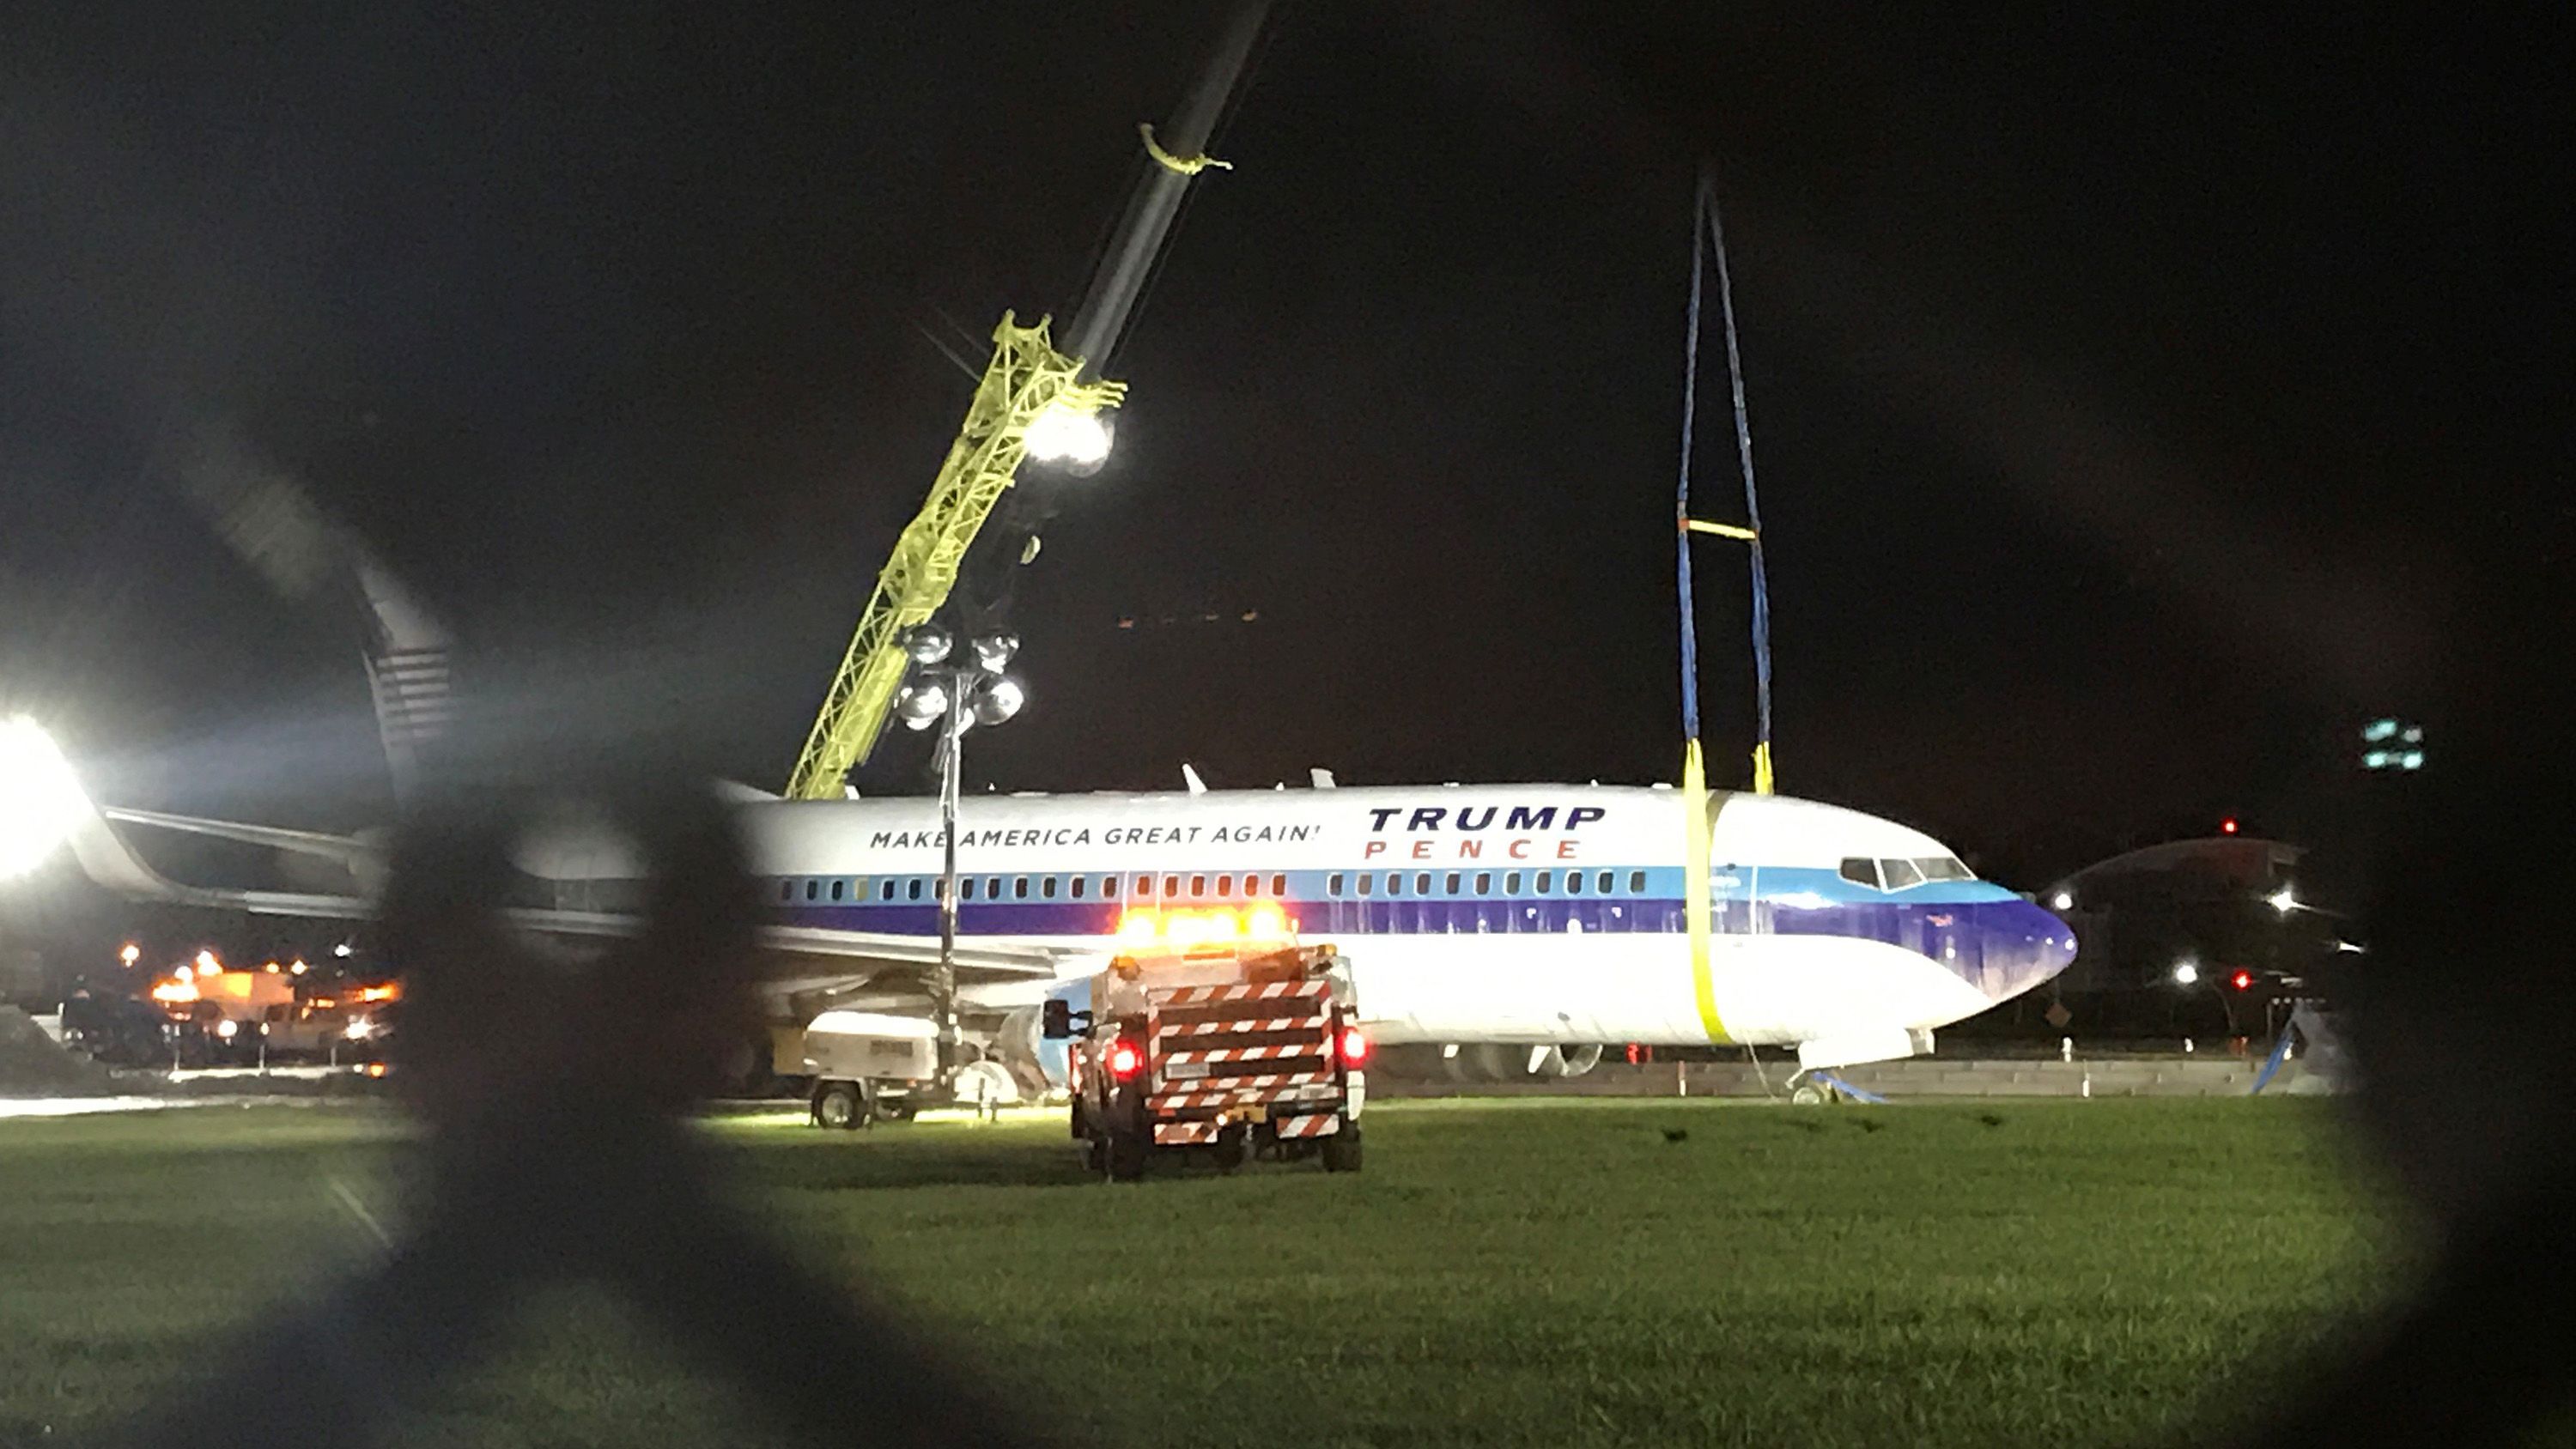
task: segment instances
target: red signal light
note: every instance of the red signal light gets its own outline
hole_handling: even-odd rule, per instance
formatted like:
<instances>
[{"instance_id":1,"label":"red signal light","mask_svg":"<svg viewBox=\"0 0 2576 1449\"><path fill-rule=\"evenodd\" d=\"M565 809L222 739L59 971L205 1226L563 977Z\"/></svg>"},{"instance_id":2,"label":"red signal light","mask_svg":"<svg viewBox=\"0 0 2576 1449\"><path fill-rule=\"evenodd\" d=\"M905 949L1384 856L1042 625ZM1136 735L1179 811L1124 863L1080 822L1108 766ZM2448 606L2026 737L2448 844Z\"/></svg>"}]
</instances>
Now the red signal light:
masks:
<instances>
[{"instance_id":1,"label":"red signal light","mask_svg":"<svg viewBox=\"0 0 2576 1449\"><path fill-rule=\"evenodd\" d=\"M2223 819L2220 825L2221 833L2228 835L2236 835L2239 831L2239 821L2234 817L2230 816Z\"/></svg>"},{"instance_id":2,"label":"red signal light","mask_svg":"<svg viewBox=\"0 0 2576 1449\"><path fill-rule=\"evenodd\" d=\"M2253 982L2253 977L2251 971L2240 969L2233 973L2230 979L2235 990L2244 991L2249 989Z\"/></svg>"},{"instance_id":3,"label":"red signal light","mask_svg":"<svg viewBox=\"0 0 2576 1449\"><path fill-rule=\"evenodd\" d=\"M1121 1040L1111 1049L1108 1060L1112 1076L1122 1080L1132 1078L1137 1075L1143 1064L1143 1054L1132 1043Z\"/></svg>"},{"instance_id":4,"label":"red signal light","mask_svg":"<svg viewBox=\"0 0 2576 1449\"><path fill-rule=\"evenodd\" d=\"M1345 1068L1357 1068L1364 1064L1371 1052L1371 1045L1362 1031L1356 1026L1343 1028L1338 1041L1338 1048L1342 1064Z\"/></svg>"}]
</instances>

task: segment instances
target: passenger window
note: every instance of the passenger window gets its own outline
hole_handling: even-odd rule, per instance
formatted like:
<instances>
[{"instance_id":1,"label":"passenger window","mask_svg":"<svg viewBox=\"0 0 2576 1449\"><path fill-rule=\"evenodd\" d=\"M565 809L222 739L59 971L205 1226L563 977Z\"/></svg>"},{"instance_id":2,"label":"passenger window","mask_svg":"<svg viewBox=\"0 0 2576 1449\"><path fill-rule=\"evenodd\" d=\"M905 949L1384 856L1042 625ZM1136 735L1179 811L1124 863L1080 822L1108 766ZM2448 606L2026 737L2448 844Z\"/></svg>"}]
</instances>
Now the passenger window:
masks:
<instances>
[{"instance_id":1,"label":"passenger window","mask_svg":"<svg viewBox=\"0 0 2576 1449\"><path fill-rule=\"evenodd\" d=\"M1840 863L1839 874L1843 879L1874 889L1881 889L1875 860L1861 858L1846 858Z\"/></svg>"},{"instance_id":2,"label":"passenger window","mask_svg":"<svg viewBox=\"0 0 2576 1449\"><path fill-rule=\"evenodd\" d=\"M793 881L782 880L779 890L779 897L782 902L791 900L793 893Z\"/></svg>"},{"instance_id":3,"label":"passenger window","mask_svg":"<svg viewBox=\"0 0 2576 1449\"><path fill-rule=\"evenodd\" d=\"M1069 890L1072 897L1078 899L1084 897L1086 888L1086 881L1084 877L1078 875L1069 878Z\"/></svg>"},{"instance_id":4,"label":"passenger window","mask_svg":"<svg viewBox=\"0 0 2576 1449\"><path fill-rule=\"evenodd\" d=\"M1582 893L1584 882L1583 874L1579 871L1571 871L1566 873L1565 880L1565 887L1568 894L1578 894Z\"/></svg>"},{"instance_id":5,"label":"passenger window","mask_svg":"<svg viewBox=\"0 0 2576 1449\"><path fill-rule=\"evenodd\" d=\"M1148 897L1153 895L1153 878L1148 875L1139 875L1135 880L1132 891L1133 895Z\"/></svg>"},{"instance_id":6,"label":"passenger window","mask_svg":"<svg viewBox=\"0 0 2576 1449\"><path fill-rule=\"evenodd\" d=\"M1400 896L1403 890L1403 876L1399 873L1390 872L1385 876L1386 894L1391 897Z\"/></svg>"},{"instance_id":7,"label":"passenger window","mask_svg":"<svg viewBox=\"0 0 2576 1449\"><path fill-rule=\"evenodd\" d=\"M1217 879L1217 895L1221 897L1229 897L1232 893L1233 877L1229 874L1221 874Z\"/></svg>"},{"instance_id":8,"label":"passenger window","mask_svg":"<svg viewBox=\"0 0 2576 1449\"><path fill-rule=\"evenodd\" d=\"M1202 897L1206 894L1207 878L1202 875L1195 875L1191 878L1190 893L1193 897Z\"/></svg>"},{"instance_id":9,"label":"passenger window","mask_svg":"<svg viewBox=\"0 0 2576 1449\"><path fill-rule=\"evenodd\" d=\"M1166 899L1177 896L1180 892L1179 877L1175 875L1167 875L1163 880L1162 894Z\"/></svg>"},{"instance_id":10,"label":"passenger window","mask_svg":"<svg viewBox=\"0 0 2576 1449\"><path fill-rule=\"evenodd\" d=\"M1515 895L1521 890L1522 876L1520 872L1514 871L1506 873L1504 890L1507 895Z\"/></svg>"},{"instance_id":11,"label":"passenger window","mask_svg":"<svg viewBox=\"0 0 2576 1449\"><path fill-rule=\"evenodd\" d=\"M1553 882L1553 871L1543 871L1536 874L1534 885L1535 893L1543 895L1550 892Z\"/></svg>"},{"instance_id":12,"label":"passenger window","mask_svg":"<svg viewBox=\"0 0 2576 1449\"><path fill-rule=\"evenodd\" d=\"M1906 888L1923 883L1923 874L1909 860L1889 859L1878 862L1887 889L1892 891Z\"/></svg>"},{"instance_id":13,"label":"passenger window","mask_svg":"<svg viewBox=\"0 0 2576 1449\"><path fill-rule=\"evenodd\" d=\"M1328 876L1327 889L1328 897L1339 898L1343 892L1344 886L1344 876L1338 872Z\"/></svg>"},{"instance_id":14,"label":"passenger window","mask_svg":"<svg viewBox=\"0 0 2576 1449\"><path fill-rule=\"evenodd\" d=\"M1598 873L1596 884L1596 893L1605 895L1612 894L1614 886L1614 877L1611 871L1603 871Z\"/></svg>"},{"instance_id":15,"label":"passenger window","mask_svg":"<svg viewBox=\"0 0 2576 1449\"><path fill-rule=\"evenodd\" d=\"M1013 894L1015 899L1026 899L1029 894L1029 877L1015 877L1013 881Z\"/></svg>"},{"instance_id":16,"label":"passenger window","mask_svg":"<svg viewBox=\"0 0 2576 1449\"><path fill-rule=\"evenodd\" d=\"M1365 898L1372 894L1372 886L1375 879L1374 875L1370 873L1361 873L1357 879L1358 896Z\"/></svg>"},{"instance_id":17,"label":"passenger window","mask_svg":"<svg viewBox=\"0 0 2576 1449\"><path fill-rule=\"evenodd\" d=\"M963 877L960 882L961 899L972 900L976 895L976 879L971 877Z\"/></svg>"},{"instance_id":18,"label":"passenger window","mask_svg":"<svg viewBox=\"0 0 2576 1449\"><path fill-rule=\"evenodd\" d=\"M896 881L891 878L885 878L880 883L880 900L890 901L895 898L896 888Z\"/></svg>"},{"instance_id":19,"label":"passenger window","mask_svg":"<svg viewBox=\"0 0 2576 1449\"><path fill-rule=\"evenodd\" d=\"M919 900L923 892L923 878L915 877L908 882L907 897L912 900Z\"/></svg>"},{"instance_id":20,"label":"passenger window","mask_svg":"<svg viewBox=\"0 0 2576 1449\"><path fill-rule=\"evenodd\" d=\"M845 883L841 880L836 879L831 883L830 892L830 898L835 901L844 899Z\"/></svg>"},{"instance_id":21,"label":"passenger window","mask_svg":"<svg viewBox=\"0 0 2576 1449\"><path fill-rule=\"evenodd\" d=\"M1453 872L1446 875L1444 885L1446 894L1453 896L1460 894L1462 877L1460 873Z\"/></svg>"},{"instance_id":22,"label":"passenger window","mask_svg":"<svg viewBox=\"0 0 2576 1449\"><path fill-rule=\"evenodd\" d=\"M1633 895L1643 895L1645 888L1645 873L1641 870L1631 872L1628 879L1628 892Z\"/></svg>"},{"instance_id":23,"label":"passenger window","mask_svg":"<svg viewBox=\"0 0 2576 1449\"><path fill-rule=\"evenodd\" d=\"M1046 876L1040 880L1040 892L1043 897L1052 899L1056 894L1058 877Z\"/></svg>"},{"instance_id":24,"label":"passenger window","mask_svg":"<svg viewBox=\"0 0 2576 1449\"><path fill-rule=\"evenodd\" d=\"M1277 874L1272 877L1271 896L1275 899L1284 899L1287 893L1287 877L1283 874Z\"/></svg>"},{"instance_id":25,"label":"passenger window","mask_svg":"<svg viewBox=\"0 0 2576 1449\"><path fill-rule=\"evenodd\" d=\"M1002 877L989 877L986 882L985 899L990 900L998 900L1002 898Z\"/></svg>"},{"instance_id":26,"label":"passenger window","mask_svg":"<svg viewBox=\"0 0 2576 1449\"><path fill-rule=\"evenodd\" d=\"M818 898L819 892L819 881L810 879L805 882L804 896L807 901L812 901Z\"/></svg>"},{"instance_id":27,"label":"passenger window","mask_svg":"<svg viewBox=\"0 0 2576 1449\"><path fill-rule=\"evenodd\" d=\"M1431 877L1429 873L1419 873L1415 879L1415 894L1419 896L1428 896L1431 892Z\"/></svg>"},{"instance_id":28,"label":"passenger window","mask_svg":"<svg viewBox=\"0 0 2576 1449\"><path fill-rule=\"evenodd\" d=\"M1474 879L1474 894L1481 896L1490 894L1491 880L1491 872L1478 872Z\"/></svg>"}]
</instances>

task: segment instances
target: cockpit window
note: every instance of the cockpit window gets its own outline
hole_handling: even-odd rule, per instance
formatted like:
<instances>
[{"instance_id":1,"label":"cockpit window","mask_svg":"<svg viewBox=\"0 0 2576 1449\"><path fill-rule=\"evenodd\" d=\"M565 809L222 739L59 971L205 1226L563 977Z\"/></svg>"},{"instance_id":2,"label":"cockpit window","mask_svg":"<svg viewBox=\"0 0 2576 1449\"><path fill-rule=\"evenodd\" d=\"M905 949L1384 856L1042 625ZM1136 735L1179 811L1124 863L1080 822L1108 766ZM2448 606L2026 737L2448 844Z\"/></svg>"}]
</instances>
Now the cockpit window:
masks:
<instances>
[{"instance_id":1,"label":"cockpit window","mask_svg":"<svg viewBox=\"0 0 2576 1449\"><path fill-rule=\"evenodd\" d=\"M1974 873L1962 862L1954 857L1917 858L1913 862L1927 881L1951 881L1975 879Z\"/></svg>"},{"instance_id":2,"label":"cockpit window","mask_svg":"<svg viewBox=\"0 0 2576 1449\"><path fill-rule=\"evenodd\" d=\"M1844 879L1874 889L1881 888L1876 861L1864 858L1846 858L1840 863L1839 874Z\"/></svg>"},{"instance_id":3,"label":"cockpit window","mask_svg":"<svg viewBox=\"0 0 2576 1449\"><path fill-rule=\"evenodd\" d=\"M1912 861L1901 859L1883 859L1878 862L1882 877L1883 888L1890 891L1900 890L1924 883L1924 874Z\"/></svg>"}]
</instances>

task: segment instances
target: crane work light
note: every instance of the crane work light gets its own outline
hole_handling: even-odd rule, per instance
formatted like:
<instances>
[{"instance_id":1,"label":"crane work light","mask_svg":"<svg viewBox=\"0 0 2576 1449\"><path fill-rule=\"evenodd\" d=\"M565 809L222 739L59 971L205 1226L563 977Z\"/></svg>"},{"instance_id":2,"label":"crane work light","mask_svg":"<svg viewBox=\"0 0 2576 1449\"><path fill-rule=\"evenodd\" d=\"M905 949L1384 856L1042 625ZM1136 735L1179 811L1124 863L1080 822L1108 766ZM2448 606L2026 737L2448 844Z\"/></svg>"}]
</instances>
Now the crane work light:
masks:
<instances>
[{"instance_id":1,"label":"crane work light","mask_svg":"<svg viewBox=\"0 0 2576 1449\"><path fill-rule=\"evenodd\" d=\"M1108 421L1097 411L1058 403L1040 414L1030 426L1026 436L1026 455L1035 461L1065 464L1077 471L1096 469L1105 461L1111 451L1112 437Z\"/></svg>"}]
</instances>

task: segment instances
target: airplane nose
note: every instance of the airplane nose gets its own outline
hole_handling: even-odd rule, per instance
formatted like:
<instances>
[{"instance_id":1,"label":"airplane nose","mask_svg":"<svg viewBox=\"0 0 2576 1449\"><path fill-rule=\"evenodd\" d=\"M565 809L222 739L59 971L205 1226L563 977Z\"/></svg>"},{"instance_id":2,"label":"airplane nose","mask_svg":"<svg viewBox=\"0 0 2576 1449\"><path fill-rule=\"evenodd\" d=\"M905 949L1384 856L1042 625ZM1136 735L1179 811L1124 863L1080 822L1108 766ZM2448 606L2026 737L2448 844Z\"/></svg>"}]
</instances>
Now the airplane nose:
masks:
<instances>
[{"instance_id":1,"label":"airplane nose","mask_svg":"<svg viewBox=\"0 0 2576 1449\"><path fill-rule=\"evenodd\" d=\"M2077 949L2075 932L2052 912L2025 901L1999 903L1984 935L1982 985L1991 999L2000 1001L2028 990L2064 971L2074 961Z\"/></svg>"}]
</instances>

